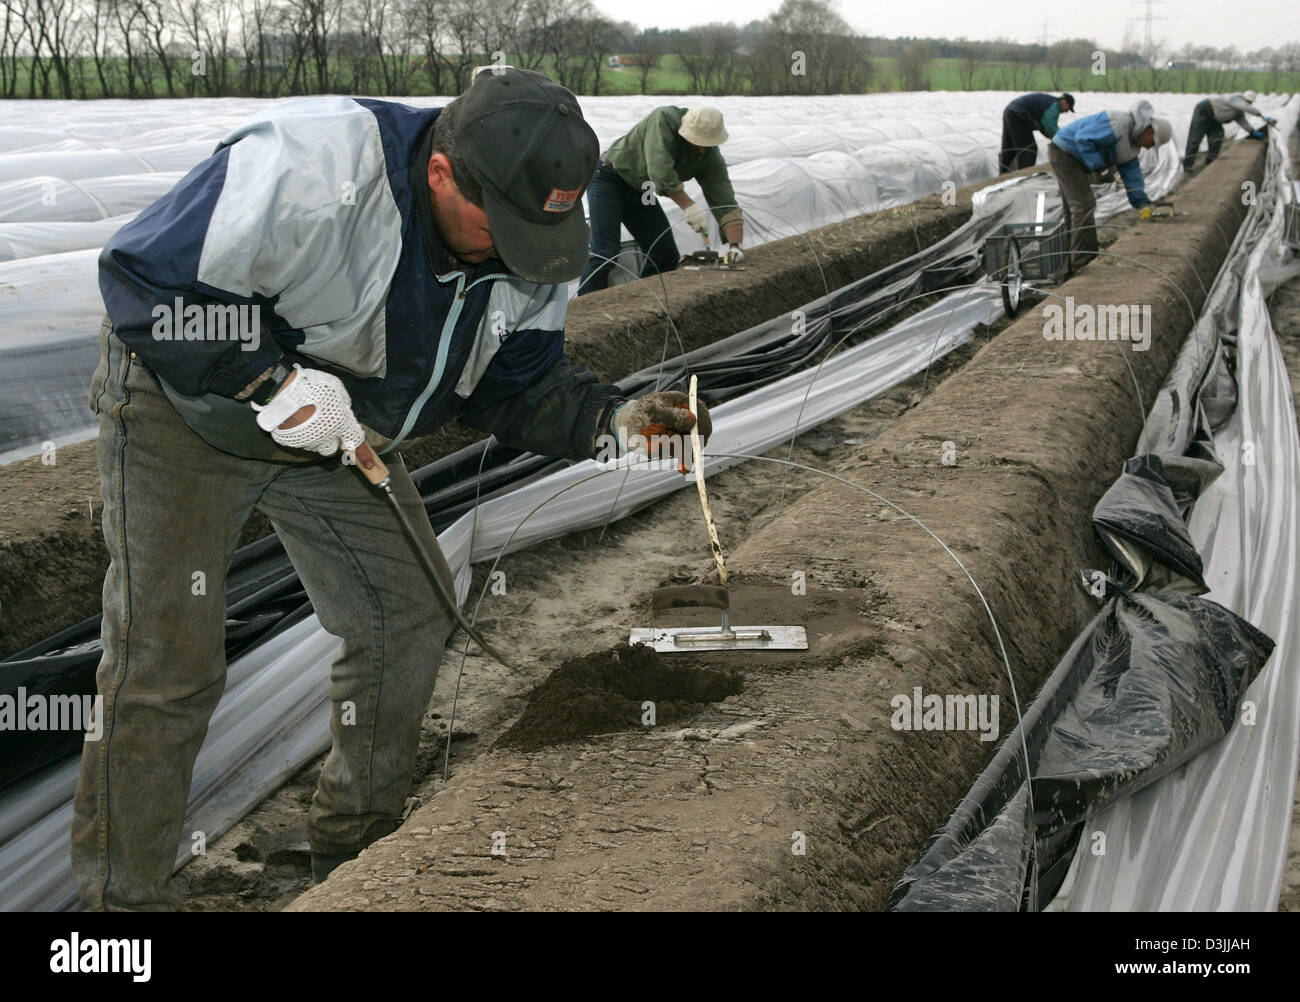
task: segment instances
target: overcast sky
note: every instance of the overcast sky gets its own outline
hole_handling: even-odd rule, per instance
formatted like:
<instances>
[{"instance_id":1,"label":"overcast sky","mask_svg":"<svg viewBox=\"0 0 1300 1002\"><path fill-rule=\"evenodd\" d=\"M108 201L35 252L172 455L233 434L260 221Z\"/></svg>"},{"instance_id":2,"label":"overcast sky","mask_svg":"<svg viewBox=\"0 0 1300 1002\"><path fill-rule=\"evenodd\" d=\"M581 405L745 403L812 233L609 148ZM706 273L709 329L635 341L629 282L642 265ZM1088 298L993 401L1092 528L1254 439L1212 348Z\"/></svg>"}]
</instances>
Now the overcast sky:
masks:
<instances>
[{"instance_id":1,"label":"overcast sky","mask_svg":"<svg viewBox=\"0 0 1300 1002\"><path fill-rule=\"evenodd\" d=\"M1145 4L1136 0L1088 0L1084 3L1053 3L1042 0L907 0L898 4L873 0L839 0L835 5L844 18L860 33L890 37L913 36L984 39L1003 37L1022 42L1041 41L1046 18L1048 42L1068 37L1092 38L1109 48L1119 46L1129 25L1140 45L1144 37ZM1235 46L1243 51L1300 40L1300 4L1293 0L1245 0L1235 4L1222 0L1158 0L1153 5L1152 37L1177 49L1188 42L1200 45ZM780 6L777 0L604 0L594 2L607 16L645 26L688 28L706 21L731 21L742 23L769 15ZM1241 15L1234 21L1232 11Z\"/></svg>"}]
</instances>

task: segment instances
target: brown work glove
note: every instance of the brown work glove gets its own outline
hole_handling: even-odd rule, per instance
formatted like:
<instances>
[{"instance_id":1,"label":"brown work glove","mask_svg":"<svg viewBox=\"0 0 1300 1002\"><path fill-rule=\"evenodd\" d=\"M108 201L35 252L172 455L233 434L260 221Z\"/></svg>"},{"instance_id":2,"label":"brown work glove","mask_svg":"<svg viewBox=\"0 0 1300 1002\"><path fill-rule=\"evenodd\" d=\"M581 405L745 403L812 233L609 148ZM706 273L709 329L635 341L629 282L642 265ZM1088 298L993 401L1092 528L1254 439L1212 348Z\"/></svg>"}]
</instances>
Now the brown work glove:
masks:
<instances>
[{"instance_id":1,"label":"brown work glove","mask_svg":"<svg viewBox=\"0 0 1300 1002\"><path fill-rule=\"evenodd\" d=\"M652 393L619 405L612 414L611 429L623 449L634 436L640 436L646 444L654 436L668 436L679 435L686 438L697 424L702 444L706 443L713 429L707 408L702 400L697 399L698 414L694 414L688 409L689 399L687 394L679 391L664 391ZM637 451L648 451L644 446Z\"/></svg>"}]
</instances>

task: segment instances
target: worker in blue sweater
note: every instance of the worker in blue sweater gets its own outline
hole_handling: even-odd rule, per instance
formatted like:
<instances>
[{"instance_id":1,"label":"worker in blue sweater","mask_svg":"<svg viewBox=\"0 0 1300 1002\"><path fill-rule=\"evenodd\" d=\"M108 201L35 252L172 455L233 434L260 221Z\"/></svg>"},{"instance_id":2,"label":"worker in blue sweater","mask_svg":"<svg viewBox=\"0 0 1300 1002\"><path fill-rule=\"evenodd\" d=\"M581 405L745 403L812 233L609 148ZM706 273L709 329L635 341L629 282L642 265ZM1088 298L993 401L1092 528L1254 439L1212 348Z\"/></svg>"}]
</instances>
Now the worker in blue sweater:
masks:
<instances>
[{"instance_id":1,"label":"worker in blue sweater","mask_svg":"<svg viewBox=\"0 0 1300 1002\"><path fill-rule=\"evenodd\" d=\"M999 158L999 174L1034 165L1037 158L1037 148L1034 132L1040 132L1050 140L1058 131L1058 119L1061 112L1074 112L1075 100L1072 94L1063 93L1059 98L1049 93L1038 92L1024 95L1010 102L1004 110L1002 140Z\"/></svg>"},{"instance_id":2,"label":"worker in blue sweater","mask_svg":"<svg viewBox=\"0 0 1300 1002\"><path fill-rule=\"evenodd\" d=\"M1117 171L1125 186L1130 204L1141 211L1143 219L1150 218L1151 210L1139 157L1141 149L1157 148L1170 141L1173 129L1167 120L1154 117L1151 103L1142 99L1127 111L1103 111L1078 120L1060 130L1049 145L1049 160L1061 191L1066 229L1069 233L1071 271L1094 258L1099 248L1095 220L1096 202L1091 185L1104 173Z\"/></svg>"}]
</instances>

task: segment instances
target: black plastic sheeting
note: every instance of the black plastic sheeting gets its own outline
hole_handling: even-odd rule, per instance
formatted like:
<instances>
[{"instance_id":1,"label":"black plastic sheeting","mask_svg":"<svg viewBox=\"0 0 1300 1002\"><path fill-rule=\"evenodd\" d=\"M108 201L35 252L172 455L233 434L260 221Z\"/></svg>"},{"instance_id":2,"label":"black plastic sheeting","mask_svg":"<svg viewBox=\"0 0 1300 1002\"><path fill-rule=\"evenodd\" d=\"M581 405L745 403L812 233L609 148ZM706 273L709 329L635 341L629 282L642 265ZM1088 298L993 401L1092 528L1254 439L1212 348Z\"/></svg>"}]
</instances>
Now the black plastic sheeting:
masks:
<instances>
[{"instance_id":1,"label":"black plastic sheeting","mask_svg":"<svg viewBox=\"0 0 1300 1002\"><path fill-rule=\"evenodd\" d=\"M974 217L939 243L802 306L803 325L795 326L788 313L689 353L674 357L617 381L622 390L632 396L656 389L685 389L691 373L698 375L701 396L711 405L722 402L815 364L843 337L847 346L868 339L917 297L975 283L983 273L977 250L985 235L1003 221L1000 211ZM310 615L312 607L278 539L272 534L236 550L227 579L226 657L229 661ZM411 472L434 528L440 532L475 505L565 466L565 461L512 450L489 438ZM0 696L93 696L100 655L100 616L94 616L0 662ZM83 735L78 731L0 730L0 790L31 776L80 751Z\"/></svg>"},{"instance_id":2,"label":"black plastic sheeting","mask_svg":"<svg viewBox=\"0 0 1300 1002\"><path fill-rule=\"evenodd\" d=\"M953 911L1036 910L1051 900L1068 870L1084 822L1091 814L1165 776L1222 738L1233 724L1241 695L1272 652L1272 640L1218 604L1193 596L1120 591L1110 598L1060 662L1034 700L1019 727L1008 736L959 807L894 889L889 908L902 911ZM1022 738L1034 765L1032 783L1025 784ZM1026 793L1032 793L1033 818Z\"/></svg>"},{"instance_id":3,"label":"black plastic sheeting","mask_svg":"<svg viewBox=\"0 0 1300 1002\"><path fill-rule=\"evenodd\" d=\"M1207 599L1201 559L1189 536L1186 519L1200 493L1225 469L1213 449L1213 431L1235 410L1237 397L1233 365L1234 336L1216 330L1235 293L1231 252L1210 303L1179 353L1146 420L1134 456L1094 508L1092 518L1097 540L1113 561L1108 573L1084 570L1081 582L1103 601L1101 609L1063 657L965 797L893 889L888 908L897 911L1035 911L1049 904L1065 879L1088 817L1168 774L1223 738L1233 725L1240 699L1274 650L1274 641L1236 614ZM1249 227L1242 225L1234 251Z\"/></svg>"}]
</instances>

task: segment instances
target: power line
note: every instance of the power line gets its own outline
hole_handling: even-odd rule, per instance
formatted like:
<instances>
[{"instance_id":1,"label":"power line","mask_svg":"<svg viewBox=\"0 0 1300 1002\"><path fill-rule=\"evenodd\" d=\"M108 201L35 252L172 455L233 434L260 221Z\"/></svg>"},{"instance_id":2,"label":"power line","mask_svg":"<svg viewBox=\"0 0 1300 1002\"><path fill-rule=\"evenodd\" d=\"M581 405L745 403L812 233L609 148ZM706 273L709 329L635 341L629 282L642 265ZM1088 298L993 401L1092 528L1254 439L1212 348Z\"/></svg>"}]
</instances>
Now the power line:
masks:
<instances>
[{"instance_id":1,"label":"power line","mask_svg":"<svg viewBox=\"0 0 1300 1002\"><path fill-rule=\"evenodd\" d=\"M1136 6L1147 8L1145 16L1139 19L1145 22L1145 56L1149 65L1154 65L1154 55L1152 35L1152 20L1169 20L1165 16L1153 14L1153 7L1158 4L1163 4L1166 0L1136 0Z\"/></svg>"}]
</instances>

